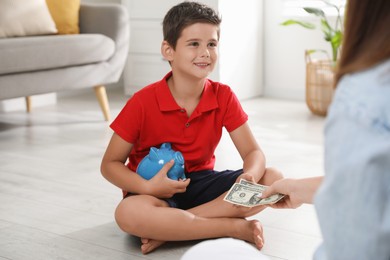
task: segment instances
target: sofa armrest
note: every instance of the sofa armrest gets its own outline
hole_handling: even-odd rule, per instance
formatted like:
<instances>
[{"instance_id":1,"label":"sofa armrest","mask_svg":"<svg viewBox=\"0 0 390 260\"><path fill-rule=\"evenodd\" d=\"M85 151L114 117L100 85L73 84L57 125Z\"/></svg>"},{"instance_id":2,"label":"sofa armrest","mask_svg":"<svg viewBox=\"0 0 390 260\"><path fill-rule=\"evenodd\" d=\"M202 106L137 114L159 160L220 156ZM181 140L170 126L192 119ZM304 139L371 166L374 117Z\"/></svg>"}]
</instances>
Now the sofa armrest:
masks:
<instances>
[{"instance_id":1,"label":"sofa armrest","mask_svg":"<svg viewBox=\"0 0 390 260\"><path fill-rule=\"evenodd\" d=\"M105 70L111 70L110 74L111 78L110 82L113 83L118 81L124 68L128 55L130 36L130 29L128 11L123 5L117 4L81 4L80 9L79 21L80 31L81 34L102 34L112 39L115 43L115 53L107 62L109 63Z\"/></svg>"},{"instance_id":2,"label":"sofa armrest","mask_svg":"<svg viewBox=\"0 0 390 260\"><path fill-rule=\"evenodd\" d=\"M129 23L128 11L125 7L119 4L81 4L80 9L79 23L80 29L80 33L93 33L102 34L107 36L114 40L117 47L124 47L124 44L126 44L126 52L127 52L129 41L129 36L130 32Z\"/></svg>"}]
</instances>

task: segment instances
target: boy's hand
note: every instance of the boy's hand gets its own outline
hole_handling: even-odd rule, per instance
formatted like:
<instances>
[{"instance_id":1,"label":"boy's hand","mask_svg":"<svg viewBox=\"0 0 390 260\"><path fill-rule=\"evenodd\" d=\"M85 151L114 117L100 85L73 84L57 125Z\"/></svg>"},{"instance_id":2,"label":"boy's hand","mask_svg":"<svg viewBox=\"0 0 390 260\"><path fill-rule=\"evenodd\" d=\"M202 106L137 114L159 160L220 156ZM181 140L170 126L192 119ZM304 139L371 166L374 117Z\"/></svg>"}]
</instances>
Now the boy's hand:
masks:
<instances>
[{"instance_id":1,"label":"boy's hand","mask_svg":"<svg viewBox=\"0 0 390 260\"><path fill-rule=\"evenodd\" d=\"M256 182L254 178L251 174L247 173L244 173L240 175L239 176L236 180L236 183L239 183L241 179L243 179L253 183L257 183ZM244 207L239 205L233 204L232 205L233 207L238 208L246 208Z\"/></svg>"},{"instance_id":2,"label":"boy's hand","mask_svg":"<svg viewBox=\"0 0 390 260\"><path fill-rule=\"evenodd\" d=\"M239 183L241 179L247 180L247 181L251 182L256 183L255 179L254 178L251 174L247 173L244 173L240 175L239 176L236 180L237 183Z\"/></svg>"},{"instance_id":3,"label":"boy's hand","mask_svg":"<svg viewBox=\"0 0 390 260\"><path fill-rule=\"evenodd\" d=\"M186 189L190 182L190 179L188 178L185 180L180 180L178 181L170 179L167 175L168 172L174 164L173 159L163 166L163 168L152 178L148 182L150 192L149 194L154 196L158 198L168 198L172 197L175 193L185 193Z\"/></svg>"}]
</instances>

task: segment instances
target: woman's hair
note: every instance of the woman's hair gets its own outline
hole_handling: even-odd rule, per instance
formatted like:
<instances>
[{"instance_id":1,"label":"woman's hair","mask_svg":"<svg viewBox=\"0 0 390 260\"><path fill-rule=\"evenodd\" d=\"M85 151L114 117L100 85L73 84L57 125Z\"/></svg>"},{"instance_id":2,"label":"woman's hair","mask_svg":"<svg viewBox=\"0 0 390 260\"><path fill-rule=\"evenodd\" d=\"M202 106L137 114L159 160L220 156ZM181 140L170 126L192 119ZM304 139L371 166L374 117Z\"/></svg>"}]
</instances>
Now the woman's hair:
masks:
<instances>
[{"instance_id":1,"label":"woman's hair","mask_svg":"<svg viewBox=\"0 0 390 260\"><path fill-rule=\"evenodd\" d=\"M366 69L383 61L390 57L390 0L347 0L345 30L341 53L336 76L336 86L342 76L346 74Z\"/></svg>"},{"instance_id":2,"label":"woman's hair","mask_svg":"<svg viewBox=\"0 0 390 260\"><path fill-rule=\"evenodd\" d=\"M195 2L183 2L171 8L165 16L163 23L163 37L175 50L177 41L181 34L184 29L189 26L196 23L205 23L212 24L218 26L218 38L219 36L219 26L221 22L221 19L216 11L206 5Z\"/></svg>"}]
</instances>

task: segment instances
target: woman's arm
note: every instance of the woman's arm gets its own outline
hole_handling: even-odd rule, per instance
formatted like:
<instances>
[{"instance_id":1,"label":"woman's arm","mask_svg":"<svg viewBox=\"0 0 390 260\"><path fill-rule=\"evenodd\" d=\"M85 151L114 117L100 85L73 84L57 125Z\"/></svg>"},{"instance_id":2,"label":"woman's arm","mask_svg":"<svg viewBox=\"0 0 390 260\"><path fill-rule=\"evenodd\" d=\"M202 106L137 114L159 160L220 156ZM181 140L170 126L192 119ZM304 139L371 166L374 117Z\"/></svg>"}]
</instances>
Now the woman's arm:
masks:
<instances>
[{"instance_id":1,"label":"woman's arm","mask_svg":"<svg viewBox=\"0 0 390 260\"><path fill-rule=\"evenodd\" d=\"M277 193L285 194L286 196L281 200L275 204L269 206L276 208L296 208L300 206L304 203L313 203L313 199L314 195L318 189L322 182L323 178L321 175L317 177L306 178L300 179L282 179L275 182L266 189L262 194L262 198L265 198Z\"/></svg>"}]
</instances>

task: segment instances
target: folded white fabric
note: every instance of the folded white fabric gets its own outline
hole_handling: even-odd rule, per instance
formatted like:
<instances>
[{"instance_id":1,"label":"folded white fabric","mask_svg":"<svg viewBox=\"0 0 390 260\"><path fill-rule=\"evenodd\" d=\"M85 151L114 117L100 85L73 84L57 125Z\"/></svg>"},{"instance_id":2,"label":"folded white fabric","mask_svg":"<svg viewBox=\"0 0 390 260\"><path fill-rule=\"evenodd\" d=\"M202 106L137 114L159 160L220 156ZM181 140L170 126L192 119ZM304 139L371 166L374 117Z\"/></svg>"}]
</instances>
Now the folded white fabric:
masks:
<instances>
[{"instance_id":1,"label":"folded white fabric","mask_svg":"<svg viewBox=\"0 0 390 260\"><path fill-rule=\"evenodd\" d=\"M180 260L238 260L242 259L249 260L269 260L269 258L264 255L257 249L253 246L241 240L230 238L219 238L221 239L208 240L201 242L187 250Z\"/></svg>"}]
</instances>

